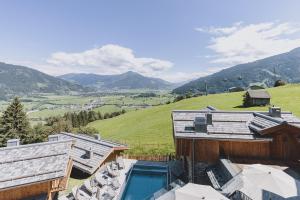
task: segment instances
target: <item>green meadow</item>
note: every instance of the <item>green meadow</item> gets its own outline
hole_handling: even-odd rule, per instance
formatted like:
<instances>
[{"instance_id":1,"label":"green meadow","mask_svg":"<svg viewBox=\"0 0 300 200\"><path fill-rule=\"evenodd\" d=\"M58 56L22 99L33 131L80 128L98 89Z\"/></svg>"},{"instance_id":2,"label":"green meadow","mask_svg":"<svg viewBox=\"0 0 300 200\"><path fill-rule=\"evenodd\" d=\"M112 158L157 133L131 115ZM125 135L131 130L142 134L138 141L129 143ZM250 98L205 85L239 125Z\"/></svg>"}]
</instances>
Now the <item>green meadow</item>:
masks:
<instances>
[{"instance_id":1,"label":"green meadow","mask_svg":"<svg viewBox=\"0 0 300 200\"><path fill-rule=\"evenodd\" d=\"M115 118L92 122L87 126L95 127L99 132L103 138L121 142L128 144L131 148L131 153L136 154L164 154L174 152L172 133L172 129L171 114L172 110L201 109L209 105L210 105L222 110L256 110L260 111L269 109L266 107L261 107L241 108L243 92L238 92L236 93L229 93L215 94L187 99L174 103L154 107L130 112ZM300 84L294 84L281 87L268 89L272 97L271 104L279 106L286 111L291 111L296 115L300 117Z\"/></svg>"}]
</instances>

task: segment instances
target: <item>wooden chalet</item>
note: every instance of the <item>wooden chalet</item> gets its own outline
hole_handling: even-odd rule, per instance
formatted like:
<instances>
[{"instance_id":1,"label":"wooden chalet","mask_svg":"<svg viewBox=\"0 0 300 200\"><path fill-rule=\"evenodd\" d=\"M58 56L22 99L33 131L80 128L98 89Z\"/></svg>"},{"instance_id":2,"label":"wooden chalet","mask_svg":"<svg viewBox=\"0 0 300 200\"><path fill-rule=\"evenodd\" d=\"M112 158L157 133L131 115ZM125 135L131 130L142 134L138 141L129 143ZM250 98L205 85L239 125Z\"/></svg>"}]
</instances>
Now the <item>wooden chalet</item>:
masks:
<instances>
[{"instance_id":1,"label":"wooden chalet","mask_svg":"<svg viewBox=\"0 0 300 200\"><path fill-rule=\"evenodd\" d=\"M99 135L95 135L95 137L90 136L81 134L77 134L69 133L62 132L62 133L55 135L51 136L50 140L74 140L75 142L74 146L71 153L73 161L73 167L77 169L86 174L91 175L101 166L107 162L114 160L118 156L119 156L121 152L129 148L125 145L105 140L99 138Z\"/></svg>"},{"instance_id":2,"label":"wooden chalet","mask_svg":"<svg viewBox=\"0 0 300 200\"><path fill-rule=\"evenodd\" d=\"M58 192L66 189L72 166L72 160L70 156L73 144L73 140L69 140L23 145L19 145L19 140L9 140L7 144L8 147L0 148L0 200L19 200L30 199L34 200L45 199L51 200L56 194Z\"/></svg>"},{"instance_id":3,"label":"wooden chalet","mask_svg":"<svg viewBox=\"0 0 300 200\"><path fill-rule=\"evenodd\" d=\"M193 111L189 110L172 111L173 129L173 133L177 157L185 160L191 173L194 173L193 166L198 162L210 164L216 163L221 158L264 159L297 162L300 160L300 119L296 118L291 112L281 112L281 108L271 107L268 112L238 111L218 111L214 109L197 110ZM189 175L193 178L193 174Z\"/></svg>"},{"instance_id":4,"label":"wooden chalet","mask_svg":"<svg viewBox=\"0 0 300 200\"><path fill-rule=\"evenodd\" d=\"M271 97L267 90L248 90L246 93L247 99L249 102L249 106L262 106L269 105Z\"/></svg>"}]
</instances>

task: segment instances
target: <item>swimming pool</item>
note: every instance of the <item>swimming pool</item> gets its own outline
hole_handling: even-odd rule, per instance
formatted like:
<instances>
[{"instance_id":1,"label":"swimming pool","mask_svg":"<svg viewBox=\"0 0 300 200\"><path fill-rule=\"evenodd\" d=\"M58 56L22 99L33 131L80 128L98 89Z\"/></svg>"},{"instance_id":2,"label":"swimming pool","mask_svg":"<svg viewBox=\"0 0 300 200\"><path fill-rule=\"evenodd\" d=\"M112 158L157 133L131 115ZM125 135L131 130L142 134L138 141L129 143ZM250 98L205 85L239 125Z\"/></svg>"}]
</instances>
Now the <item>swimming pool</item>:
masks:
<instances>
[{"instance_id":1,"label":"swimming pool","mask_svg":"<svg viewBox=\"0 0 300 200\"><path fill-rule=\"evenodd\" d=\"M152 164L147 164L143 163L145 164L136 164L133 166L128 178L127 184L124 192L122 196L122 200L147 200L151 198L154 193L163 188L166 188L168 183L168 167L167 165L157 164L158 165L151 163Z\"/></svg>"}]
</instances>

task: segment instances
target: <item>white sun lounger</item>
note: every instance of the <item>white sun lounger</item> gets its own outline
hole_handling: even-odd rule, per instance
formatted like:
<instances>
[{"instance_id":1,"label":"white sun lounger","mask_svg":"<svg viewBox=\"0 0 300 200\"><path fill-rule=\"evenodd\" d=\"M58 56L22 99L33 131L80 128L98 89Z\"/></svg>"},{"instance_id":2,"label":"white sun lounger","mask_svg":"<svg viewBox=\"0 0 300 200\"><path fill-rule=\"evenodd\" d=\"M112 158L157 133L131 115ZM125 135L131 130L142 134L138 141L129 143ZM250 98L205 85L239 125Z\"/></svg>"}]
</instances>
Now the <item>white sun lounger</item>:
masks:
<instances>
[{"instance_id":1,"label":"white sun lounger","mask_svg":"<svg viewBox=\"0 0 300 200\"><path fill-rule=\"evenodd\" d=\"M118 180L118 179L115 178L111 180L111 185L113 188L113 189L117 190L116 189L120 188L121 185L120 184Z\"/></svg>"},{"instance_id":2,"label":"white sun lounger","mask_svg":"<svg viewBox=\"0 0 300 200\"><path fill-rule=\"evenodd\" d=\"M124 169L125 167L124 161L122 157L118 157L116 160L117 164L119 168L120 169Z\"/></svg>"},{"instance_id":3,"label":"white sun lounger","mask_svg":"<svg viewBox=\"0 0 300 200\"><path fill-rule=\"evenodd\" d=\"M65 195L61 196L57 199L60 200L69 200L69 198Z\"/></svg>"},{"instance_id":4,"label":"white sun lounger","mask_svg":"<svg viewBox=\"0 0 300 200\"><path fill-rule=\"evenodd\" d=\"M108 165L107 167L107 171L110 176L115 177L119 176L119 172L116 170L112 170Z\"/></svg>"},{"instance_id":5,"label":"white sun lounger","mask_svg":"<svg viewBox=\"0 0 300 200\"><path fill-rule=\"evenodd\" d=\"M83 184L87 191L88 191L92 194L96 193L97 192L97 188L92 186L91 184L91 180L88 179L84 181L84 184Z\"/></svg>"},{"instance_id":6,"label":"white sun lounger","mask_svg":"<svg viewBox=\"0 0 300 200\"><path fill-rule=\"evenodd\" d=\"M95 178L96 181L101 187L107 185L108 184L108 180L104 178L104 174L100 173L96 173Z\"/></svg>"},{"instance_id":7,"label":"white sun lounger","mask_svg":"<svg viewBox=\"0 0 300 200\"><path fill-rule=\"evenodd\" d=\"M88 200L92 197L88 195L88 194L81 190L80 189L78 186L74 186L76 187L72 188L72 193L75 199L76 200Z\"/></svg>"},{"instance_id":8,"label":"white sun lounger","mask_svg":"<svg viewBox=\"0 0 300 200\"><path fill-rule=\"evenodd\" d=\"M107 185L104 191L102 197L103 195L104 199L112 199L116 196L116 192L110 187L108 186Z\"/></svg>"}]
</instances>

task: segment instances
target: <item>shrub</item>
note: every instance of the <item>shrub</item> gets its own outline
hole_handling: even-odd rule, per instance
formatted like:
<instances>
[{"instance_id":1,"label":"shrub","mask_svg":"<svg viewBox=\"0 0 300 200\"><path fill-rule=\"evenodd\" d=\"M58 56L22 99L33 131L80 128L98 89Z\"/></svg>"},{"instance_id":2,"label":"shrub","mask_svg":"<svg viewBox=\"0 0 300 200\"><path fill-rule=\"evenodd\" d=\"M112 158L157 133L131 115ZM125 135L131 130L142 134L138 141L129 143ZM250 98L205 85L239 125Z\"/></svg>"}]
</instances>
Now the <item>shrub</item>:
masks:
<instances>
[{"instance_id":1,"label":"shrub","mask_svg":"<svg viewBox=\"0 0 300 200\"><path fill-rule=\"evenodd\" d=\"M277 80L276 82L275 80L274 87L276 87L282 86L286 85L286 82L282 80Z\"/></svg>"},{"instance_id":2,"label":"shrub","mask_svg":"<svg viewBox=\"0 0 300 200\"><path fill-rule=\"evenodd\" d=\"M250 105L250 98L248 92L246 92L243 96L243 106L245 107L249 107Z\"/></svg>"}]
</instances>

